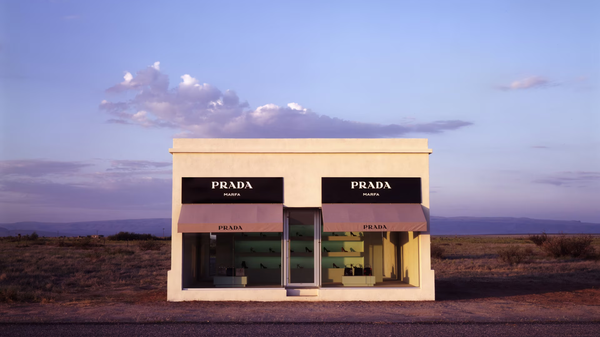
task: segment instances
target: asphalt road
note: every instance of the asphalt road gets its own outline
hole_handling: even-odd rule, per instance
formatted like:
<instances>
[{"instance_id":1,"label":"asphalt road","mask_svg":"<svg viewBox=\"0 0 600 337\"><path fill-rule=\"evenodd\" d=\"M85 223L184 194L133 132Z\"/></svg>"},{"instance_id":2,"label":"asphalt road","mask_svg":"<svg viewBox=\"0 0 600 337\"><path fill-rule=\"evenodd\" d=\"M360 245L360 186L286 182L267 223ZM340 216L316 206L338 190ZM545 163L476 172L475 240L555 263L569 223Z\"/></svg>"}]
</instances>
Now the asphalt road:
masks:
<instances>
[{"instance_id":1,"label":"asphalt road","mask_svg":"<svg viewBox=\"0 0 600 337\"><path fill-rule=\"evenodd\" d=\"M129 336L168 336L172 335L217 336L334 336L338 337L355 336L424 336L428 337L437 336L600 336L600 323L475 323L377 324L328 323L323 324L307 323L290 324L286 323L242 324L219 323L204 324L200 323L112 324L94 323L90 324L0 324L0 336Z\"/></svg>"}]
</instances>

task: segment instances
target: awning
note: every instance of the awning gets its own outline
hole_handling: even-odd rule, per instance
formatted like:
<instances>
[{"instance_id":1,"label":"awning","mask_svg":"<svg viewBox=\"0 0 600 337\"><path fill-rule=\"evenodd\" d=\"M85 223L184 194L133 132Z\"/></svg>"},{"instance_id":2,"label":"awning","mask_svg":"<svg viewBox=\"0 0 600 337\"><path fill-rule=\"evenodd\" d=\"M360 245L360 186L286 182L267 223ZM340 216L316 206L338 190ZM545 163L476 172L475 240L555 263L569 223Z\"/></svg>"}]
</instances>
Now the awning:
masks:
<instances>
[{"instance_id":1,"label":"awning","mask_svg":"<svg viewBox=\"0 0 600 337\"><path fill-rule=\"evenodd\" d=\"M323 232L374 231L427 231L427 222L421 204L322 204L323 222Z\"/></svg>"},{"instance_id":2,"label":"awning","mask_svg":"<svg viewBox=\"0 0 600 337\"><path fill-rule=\"evenodd\" d=\"M178 233L197 233L220 232L283 232L283 204L183 204L178 223Z\"/></svg>"}]
</instances>

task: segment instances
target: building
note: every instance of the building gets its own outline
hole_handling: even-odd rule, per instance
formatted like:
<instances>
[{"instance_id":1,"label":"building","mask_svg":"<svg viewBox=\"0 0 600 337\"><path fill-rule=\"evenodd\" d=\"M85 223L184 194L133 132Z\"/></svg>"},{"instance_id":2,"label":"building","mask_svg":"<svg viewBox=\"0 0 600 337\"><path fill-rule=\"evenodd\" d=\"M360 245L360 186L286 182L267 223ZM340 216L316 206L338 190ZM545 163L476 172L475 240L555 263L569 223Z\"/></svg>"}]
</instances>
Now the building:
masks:
<instances>
[{"instance_id":1,"label":"building","mask_svg":"<svg viewBox=\"0 0 600 337\"><path fill-rule=\"evenodd\" d=\"M168 277L168 301L200 300L211 301L357 301L435 300L434 275L430 262L429 207L429 150L426 139L175 139L171 152L173 156L172 262Z\"/></svg>"}]
</instances>

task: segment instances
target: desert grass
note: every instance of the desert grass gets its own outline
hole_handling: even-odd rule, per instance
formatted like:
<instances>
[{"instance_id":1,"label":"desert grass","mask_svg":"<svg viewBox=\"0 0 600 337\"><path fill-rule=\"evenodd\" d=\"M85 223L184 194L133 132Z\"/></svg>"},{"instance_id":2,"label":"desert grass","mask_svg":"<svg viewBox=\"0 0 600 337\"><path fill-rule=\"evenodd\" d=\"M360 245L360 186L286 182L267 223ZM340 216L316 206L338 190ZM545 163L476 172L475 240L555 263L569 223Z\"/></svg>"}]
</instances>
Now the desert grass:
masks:
<instances>
[{"instance_id":1,"label":"desert grass","mask_svg":"<svg viewBox=\"0 0 600 337\"><path fill-rule=\"evenodd\" d=\"M170 266L170 241L154 242L152 249L140 248L140 242L117 242L105 240L98 240L66 238L40 238L34 241L23 240L19 241L6 239L0 240L0 302L76 302L105 301L136 302L155 297L166 297L166 273Z\"/></svg>"},{"instance_id":2,"label":"desert grass","mask_svg":"<svg viewBox=\"0 0 600 337\"><path fill-rule=\"evenodd\" d=\"M569 285L577 285L581 288L590 287L600 288L600 262L596 259L587 259L568 257L556 258L549 255L525 236L482 236L432 237L432 244L444 247L444 259L432 259L432 267L436 274L436 281L450 281L467 282L476 281L502 283L511 280L517 283L536 283L545 284L552 283L565 285L565 289L569 289ZM502 253L510 250L517 250L520 256L518 262L502 259ZM594 236L591 244L596 251L600 251L600 236Z\"/></svg>"}]
</instances>

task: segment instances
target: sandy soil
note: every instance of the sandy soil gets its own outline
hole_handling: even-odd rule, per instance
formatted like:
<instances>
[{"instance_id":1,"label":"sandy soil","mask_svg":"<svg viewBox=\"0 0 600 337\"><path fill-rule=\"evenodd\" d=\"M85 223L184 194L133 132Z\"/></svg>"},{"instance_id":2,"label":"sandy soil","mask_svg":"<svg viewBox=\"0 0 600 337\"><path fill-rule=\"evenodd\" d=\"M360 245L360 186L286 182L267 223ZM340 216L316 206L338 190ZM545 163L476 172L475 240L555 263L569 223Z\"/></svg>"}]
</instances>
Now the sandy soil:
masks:
<instances>
[{"instance_id":1,"label":"sandy soil","mask_svg":"<svg viewBox=\"0 0 600 337\"><path fill-rule=\"evenodd\" d=\"M600 289L560 290L538 285L520 288L492 287L488 284L471 283L458 285L451 282L438 282L437 302L279 302L273 303L251 302L192 302L174 303L166 302L166 293L156 292L143 294L123 293L123 302L96 301L69 303L31 304L0 304L0 322L541 322L572 321L581 322L600 321Z\"/></svg>"}]
</instances>

